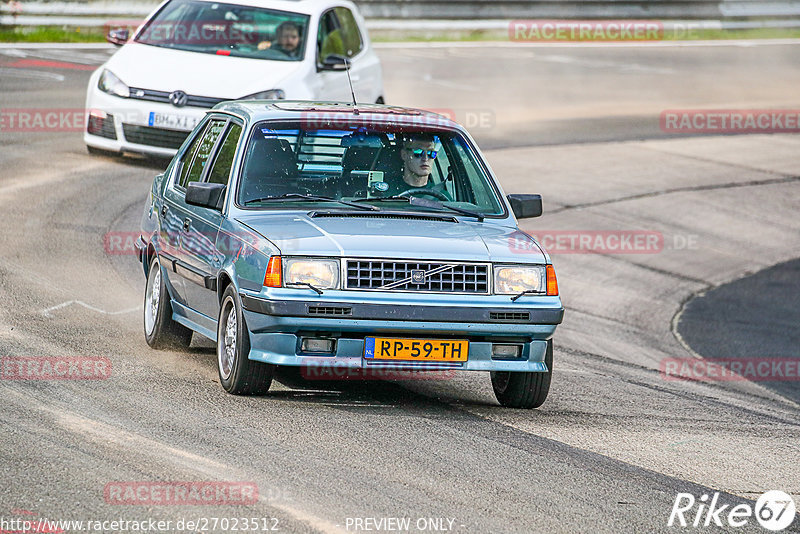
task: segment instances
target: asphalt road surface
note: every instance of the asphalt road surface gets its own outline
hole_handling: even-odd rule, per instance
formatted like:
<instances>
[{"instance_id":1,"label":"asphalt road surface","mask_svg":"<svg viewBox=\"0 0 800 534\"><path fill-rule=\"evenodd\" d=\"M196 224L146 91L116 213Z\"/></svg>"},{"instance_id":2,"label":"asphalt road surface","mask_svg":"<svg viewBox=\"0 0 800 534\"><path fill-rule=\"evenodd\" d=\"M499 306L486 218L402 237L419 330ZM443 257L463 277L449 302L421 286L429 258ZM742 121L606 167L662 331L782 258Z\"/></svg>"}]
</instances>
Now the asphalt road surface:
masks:
<instances>
[{"instance_id":1,"label":"asphalt road surface","mask_svg":"<svg viewBox=\"0 0 800 534\"><path fill-rule=\"evenodd\" d=\"M487 374L460 374L451 380L300 384L289 375L264 398L230 397L219 387L212 345L197 336L188 352L153 351L144 342L140 317L144 280L134 256L106 250L103 238L110 232L137 231L141 207L160 162L87 156L79 131L0 132L0 356L102 356L111 360L112 376L102 381L0 381L0 520L170 520L169 532L224 531L184 523L219 518L274 518L258 524L286 532L675 532L666 526L678 493L718 495L720 505L750 504L769 489L800 496L800 411L795 380L777 389L759 381L674 380L660 372L666 362L739 350L718 316L704 332L703 322L720 308L712 303L716 288L736 305L752 336L769 333L774 341L768 352L755 343L749 352L762 357L799 358L795 321L775 325L774 300L758 297L763 285L736 280L800 256L800 139L790 134L673 138L660 130L658 118L665 108L798 108L798 44L658 47L382 47L388 102L452 110L461 122L487 116L472 129L507 192L542 192L547 214L522 226L546 238L562 232L651 232L661 236L659 247L632 254L585 253L551 246L567 314L557 333L553 384L546 405L535 411L501 409L495 402ZM82 108L89 69L109 56L107 49L32 49L0 47L0 108ZM258 487L258 500L245 505L117 505L103 491L131 481L241 482ZM766 532L752 516L744 528L700 526L697 531ZM797 270L782 276L780 293L797 295Z\"/></svg>"}]
</instances>

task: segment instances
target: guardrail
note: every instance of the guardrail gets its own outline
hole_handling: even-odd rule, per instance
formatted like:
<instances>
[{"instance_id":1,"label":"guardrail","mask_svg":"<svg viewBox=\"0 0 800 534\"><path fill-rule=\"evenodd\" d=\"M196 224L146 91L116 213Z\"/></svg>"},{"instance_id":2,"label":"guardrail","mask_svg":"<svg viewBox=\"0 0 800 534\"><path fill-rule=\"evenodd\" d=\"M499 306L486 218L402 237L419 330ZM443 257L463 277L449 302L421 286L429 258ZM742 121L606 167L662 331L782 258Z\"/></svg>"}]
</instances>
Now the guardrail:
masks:
<instances>
[{"instance_id":1,"label":"guardrail","mask_svg":"<svg viewBox=\"0 0 800 534\"><path fill-rule=\"evenodd\" d=\"M645 19L706 20L778 19L789 17L800 17L800 0L501 0L355 0L366 19L413 20L459 20L560 19ZM0 3L0 13L5 24L13 19L19 24L47 24L40 20L45 17L142 17L154 9L156 2L62 0L53 2L15 1Z\"/></svg>"}]
</instances>

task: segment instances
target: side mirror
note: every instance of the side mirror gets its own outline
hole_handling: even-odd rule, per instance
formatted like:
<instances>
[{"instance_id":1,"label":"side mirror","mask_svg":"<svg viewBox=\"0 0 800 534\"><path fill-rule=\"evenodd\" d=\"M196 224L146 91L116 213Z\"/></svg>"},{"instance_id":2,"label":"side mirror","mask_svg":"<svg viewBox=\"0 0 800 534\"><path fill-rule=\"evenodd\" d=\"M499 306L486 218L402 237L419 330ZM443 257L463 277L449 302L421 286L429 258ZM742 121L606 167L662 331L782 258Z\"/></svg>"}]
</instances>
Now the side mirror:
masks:
<instances>
[{"instance_id":1,"label":"side mirror","mask_svg":"<svg viewBox=\"0 0 800 534\"><path fill-rule=\"evenodd\" d=\"M321 70L333 70L331 71L347 70L347 65L348 61L345 57L337 54L330 54L322 60Z\"/></svg>"},{"instance_id":2,"label":"side mirror","mask_svg":"<svg viewBox=\"0 0 800 534\"><path fill-rule=\"evenodd\" d=\"M512 194L507 196L512 208L514 215L518 218L529 218L541 216L543 211L542 206L542 199L541 195L535 194Z\"/></svg>"},{"instance_id":3,"label":"side mirror","mask_svg":"<svg viewBox=\"0 0 800 534\"><path fill-rule=\"evenodd\" d=\"M121 46L128 42L130 35L130 30L123 28L119 28L117 29L110 29L106 35L106 39L108 42L117 46Z\"/></svg>"},{"instance_id":4,"label":"side mirror","mask_svg":"<svg viewBox=\"0 0 800 534\"><path fill-rule=\"evenodd\" d=\"M190 182L187 187L185 198L187 204L203 207L216 210L221 210L226 186L223 184L195 182Z\"/></svg>"}]
</instances>

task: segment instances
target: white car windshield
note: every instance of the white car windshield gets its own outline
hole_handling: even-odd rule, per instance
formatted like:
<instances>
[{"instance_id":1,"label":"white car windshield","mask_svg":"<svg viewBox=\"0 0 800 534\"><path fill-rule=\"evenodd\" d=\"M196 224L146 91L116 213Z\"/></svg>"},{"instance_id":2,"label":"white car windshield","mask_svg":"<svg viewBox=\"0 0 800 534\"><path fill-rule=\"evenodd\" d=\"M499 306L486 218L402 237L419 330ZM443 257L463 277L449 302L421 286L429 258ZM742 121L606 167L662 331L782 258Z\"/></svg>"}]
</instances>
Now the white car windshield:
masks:
<instances>
[{"instance_id":1,"label":"white car windshield","mask_svg":"<svg viewBox=\"0 0 800 534\"><path fill-rule=\"evenodd\" d=\"M294 206L298 202L318 203L312 196L398 209L426 209L435 204L477 213L483 216L501 216L504 210L492 181L478 155L464 137L457 132L443 129L407 128L387 125L377 128L354 127L350 128L321 129L304 124L263 123L255 127L248 144L238 194L238 204L244 208L271 209ZM409 197L428 198L427 206L408 202ZM285 202L291 196L292 203Z\"/></svg>"},{"instance_id":2,"label":"white car windshield","mask_svg":"<svg viewBox=\"0 0 800 534\"><path fill-rule=\"evenodd\" d=\"M191 0L172 0L145 24L135 39L137 43L195 52L229 56L282 61L299 61L303 58L307 37L309 16L300 14L239 5Z\"/></svg>"}]
</instances>

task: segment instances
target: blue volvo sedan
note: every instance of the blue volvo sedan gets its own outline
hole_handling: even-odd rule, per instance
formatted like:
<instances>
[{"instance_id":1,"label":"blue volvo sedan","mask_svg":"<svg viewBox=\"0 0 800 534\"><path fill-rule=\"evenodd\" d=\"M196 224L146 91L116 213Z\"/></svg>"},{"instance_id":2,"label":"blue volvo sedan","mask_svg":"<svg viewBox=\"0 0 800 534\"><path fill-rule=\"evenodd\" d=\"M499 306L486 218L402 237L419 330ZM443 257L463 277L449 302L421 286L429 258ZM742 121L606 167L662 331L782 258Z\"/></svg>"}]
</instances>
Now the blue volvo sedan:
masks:
<instances>
[{"instance_id":1,"label":"blue volvo sedan","mask_svg":"<svg viewBox=\"0 0 800 534\"><path fill-rule=\"evenodd\" d=\"M144 329L147 342L154 348L188 346L194 331L216 342L219 379L226 392L253 395L267 393L277 366L363 370L444 371L489 371L495 395L503 407L538 408L547 398L552 374L554 333L564 314L551 259L533 238L518 228L517 219L542 215L541 196L530 194L505 195L469 134L452 120L426 111L379 105L357 105L329 102L239 101L221 103L211 110L188 137L164 173L156 176L146 203L137 246L145 274Z\"/></svg>"}]
</instances>

